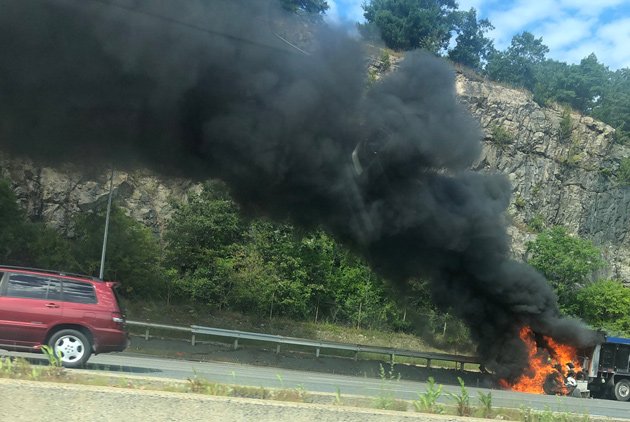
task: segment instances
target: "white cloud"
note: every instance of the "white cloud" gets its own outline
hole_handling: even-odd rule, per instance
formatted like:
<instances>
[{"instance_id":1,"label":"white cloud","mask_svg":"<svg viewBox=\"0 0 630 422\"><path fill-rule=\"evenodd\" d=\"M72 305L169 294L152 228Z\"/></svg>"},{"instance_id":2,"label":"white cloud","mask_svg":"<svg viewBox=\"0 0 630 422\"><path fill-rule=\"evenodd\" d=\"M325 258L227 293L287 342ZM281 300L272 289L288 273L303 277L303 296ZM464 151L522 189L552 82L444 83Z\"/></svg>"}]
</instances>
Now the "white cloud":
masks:
<instances>
[{"instance_id":1,"label":"white cloud","mask_svg":"<svg viewBox=\"0 0 630 422\"><path fill-rule=\"evenodd\" d=\"M598 16L603 11L608 8L620 5L628 0L599 0L595 1L591 0L560 0L560 5L564 8L577 11L577 13L583 16Z\"/></svg>"},{"instance_id":2,"label":"white cloud","mask_svg":"<svg viewBox=\"0 0 630 422\"><path fill-rule=\"evenodd\" d=\"M326 18L329 22L338 24L341 23L352 23L364 21L362 5L364 0L327 0L329 7L326 13Z\"/></svg>"},{"instance_id":3,"label":"white cloud","mask_svg":"<svg viewBox=\"0 0 630 422\"><path fill-rule=\"evenodd\" d=\"M332 0L328 0L329 9L326 11L325 18L327 22L334 24L339 24L341 20L341 16L339 14L340 12L337 4L336 1Z\"/></svg>"},{"instance_id":4,"label":"white cloud","mask_svg":"<svg viewBox=\"0 0 630 422\"><path fill-rule=\"evenodd\" d=\"M596 23L595 19L566 18L557 20L549 21L538 27L535 32L535 36L543 36L543 43L549 47L552 52L559 49L570 48L578 42L582 41L590 36Z\"/></svg>"},{"instance_id":5,"label":"white cloud","mask_svg":"<svg viewBox=\"0 0 630 422\"><path fill-rule=\"evenodd\" d=\"M556 1L550 0L541 0L534 2L523 0L518 0L508 9L491 11L487 16L495 28L490 34L495 40L495 45L500 49L507 47L515 34L521 32L536 22L555 16L561 13Z\"/></svg>"},{"instance_id":6,"label":"white cloud","mask_svg":"<svg viewBox=\"0 0 630 422\"><path fill-rule=\"evenodd\" d=\"M556 60L576 64L589 55L594 52L597 56L599 62L608 63L604 58L599 52L606 48L606 44L599 40L592 39L585 42L580 43L563 50L556 51L550 56Z\"/></svg>"},{"instance_id":7,"label":"white cloud","mask_svg":"<svg viewBox=\"0 0 630 422\"><path fill-rule=\"evenodd\" d=\"M625 67L630 67L630 33L630 18L623 18L601 26L590 33L588 37L578 42L569 44L559 49L551 51L550 57L562 61L569 63L578 63L584 58L595 52L599 62L604 64L613 70Z\"/></svg>"},{"instance_id":8,"label":"white cloud","mask_svg":"<svg viewBox=\"0 0 630 422\"><path fill-rule=\"evenodd\" d=\"M608 23L600 27L597 32L597 36L607 48L595 51L598 56L603 59L602 61L614 68L630 67L630 17L625 17Z\"/></svg>"}]
</instances>

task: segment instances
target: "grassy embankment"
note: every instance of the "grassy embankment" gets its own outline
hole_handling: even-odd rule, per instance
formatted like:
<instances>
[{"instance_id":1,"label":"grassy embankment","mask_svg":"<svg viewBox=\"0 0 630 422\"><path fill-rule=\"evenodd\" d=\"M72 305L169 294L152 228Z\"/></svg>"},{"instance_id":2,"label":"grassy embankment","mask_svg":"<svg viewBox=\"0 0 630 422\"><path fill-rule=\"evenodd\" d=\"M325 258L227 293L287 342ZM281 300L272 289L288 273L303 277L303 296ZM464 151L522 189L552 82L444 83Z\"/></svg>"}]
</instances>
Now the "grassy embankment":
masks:
<instances>
[{"instance_id":1,"label":"grassy embankment","mask_svg":"<svg viewBox=\"0 0 630 422\"><path fill-rule=\"evenodd\" d=\"M263 316L254 316L224 311L212 310L207 307L190 305L167 306L160 304L145 302L130 302L125 305L128 320L180 326L198 325L219 328L319 340L421 351L473 355L475 349L468 338L456 342L439 334L429 339L406 333L344 326L323 322L296 321L283 318L270 319ZM168 330L149 329L150 336L154 338L169 338L190 340L188 333ZM403 357L396 357L396 362L414 365L426 365L426 360ZM240 340L239 346L275 349L275 345L265 345L259 342L251 342ZM364 360L385 360L388 356L360 353L357 357ZM230 343L232 339L222 338L204 338L197 335L196 342L209 341ZM455 364L451 362L434 360L431 365L444 368L454 368ZM291 345L291 352L313 354L312 350ZM159 349L152 350L145 342L140 352L161 354ZM143 328L130 326L131 334L140 335L146 334ZM334 351L336 357L355 357L353 352Z\"/></svg>"}]
</instances>

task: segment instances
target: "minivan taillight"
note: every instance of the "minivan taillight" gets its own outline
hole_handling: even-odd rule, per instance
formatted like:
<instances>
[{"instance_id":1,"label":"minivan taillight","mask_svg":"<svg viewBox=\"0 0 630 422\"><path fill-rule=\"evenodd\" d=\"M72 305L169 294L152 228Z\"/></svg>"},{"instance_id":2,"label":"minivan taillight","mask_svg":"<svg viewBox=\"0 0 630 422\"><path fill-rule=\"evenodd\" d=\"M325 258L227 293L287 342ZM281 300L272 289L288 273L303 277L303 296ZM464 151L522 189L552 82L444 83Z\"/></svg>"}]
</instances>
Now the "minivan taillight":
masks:
<instances>
[{"instance_id":1,"label":"minivan taillight","mask_svg":"<svg viewBox=\"0 0 630 422\"><path fill-rule=\"evenodd\" d=\"M112 320L113 322L121 324L125 322L125 320L123 316L120 312L112 312Z\"/></svg>"}]
</instances>

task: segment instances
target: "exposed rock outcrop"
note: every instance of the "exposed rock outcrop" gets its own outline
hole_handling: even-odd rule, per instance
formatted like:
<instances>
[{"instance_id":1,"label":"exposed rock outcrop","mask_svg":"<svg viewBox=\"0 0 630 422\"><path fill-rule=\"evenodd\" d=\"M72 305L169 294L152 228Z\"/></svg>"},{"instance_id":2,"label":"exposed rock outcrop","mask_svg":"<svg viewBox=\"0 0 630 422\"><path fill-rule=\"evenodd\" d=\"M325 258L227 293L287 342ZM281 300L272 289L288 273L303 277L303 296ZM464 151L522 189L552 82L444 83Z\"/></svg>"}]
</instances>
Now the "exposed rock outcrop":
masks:
<instances>
[{"instance_id":1,"label":"exposed rock outcrop","mask_svg":"<svg viewBox=\"0 0 630 422\"><path fill-rule=\"evenodd\" d=\"M525 243L535 237L534 231L544 226L562 225L582 237L590 239L602 250L610 267L598 275L619 278L630 284L630 188L618 182L615 175L622 159L630 157L630 148L616 144L613 140L614 129L604 123L557 106L543 108L534 102L531 93L490 82L470 79L458 74L456 87L459 94L480 122L486 134L483 151L475 168L485 171L500 171L508 176L513 186L513 195L509 211L513 225L510 229L514 253L519 258L525 258Z\"/></svg>"},{"instance_id":2,"label":"exposed rock outcrop","mask_svg":"<svg viewBox=\"0 0 630 422\"><path fill-rule=\"evenodd\" d=\"M13 159L0 155L1 176L11 181L11 185L20 203L31 219L45 222L66 235L72 235L72 217L77 213L91 211L105 205L108 199L110 173L106 172L96 176L86 176L70 168L58 169L47 167L40 167L26 159ZM188 191L197 186L186 180L168 179L159 177L144 170L130 172L114 171L113 190L116 204L126 210L127 214L149 227L157 234L161 234L173 210L172 202L185 199Z\"/></svg>"},{"instance_id":3,"label":"exposed rock outcrop","mask_svg":"<svg viewBox=\"0 0 630 422\"><path fill-rule=\"evenodd\" d=\"M616 277L630 284L630 187L618 183L615 174L622 159L630 157L630 148L615 144L611 127L593 119L555 106L544 109L534 102L530 93L458 74L456 87L460 96L480 122L486 135L482 154L475 166L479 171L500 171L508 176L513 186L513 197L508 211L512 222L509 231L512 237L514 256L525 259L527 241L535 238L536 228L564 225L572 232L592 240L602 249L609 266L599 276ZM72 169L55 169L37 166L26 160L0 156L1 175L10 180L20 202L32 219L41 220L71 236L70 220L75 213L94 209L107 200L109 174L105 172L96 177L85 176ZM116 172L113 183L118 203L132 216L160 234L173 210L170 200L183 200L190 189L197 186L186 180L168 180L141 170L130 173Z\"/></svg>"}]
</instances>

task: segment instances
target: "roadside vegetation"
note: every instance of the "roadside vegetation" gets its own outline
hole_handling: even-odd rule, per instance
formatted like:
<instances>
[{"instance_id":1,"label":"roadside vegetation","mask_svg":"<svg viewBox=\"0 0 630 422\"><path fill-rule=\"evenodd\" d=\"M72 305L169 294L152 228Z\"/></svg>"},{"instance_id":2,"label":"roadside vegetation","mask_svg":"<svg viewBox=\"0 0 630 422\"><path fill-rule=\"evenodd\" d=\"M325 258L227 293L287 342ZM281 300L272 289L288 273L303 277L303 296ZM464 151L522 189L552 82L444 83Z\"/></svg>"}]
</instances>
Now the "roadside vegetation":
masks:
<instances>
[{"instance_id":1,"label":"roadside vegetation","mask_svg":"<svg viewBox=\"0 0 630 422\"><path fill-rule=\"evenodd\" d=\"M129 319L185 325L207 323L218 327L309 337L318 332L332 340L365 343L376 336L383 345L397 344L405 348L418 346L411 338L420 337L426 346L439 350L472 350L466 327L448 312L439 310L432 304L428 283L423 280L412 280L406 296L392 294L384 280L373 272L362 260L322 231L299 232L292 225L272 223L264 219L244 218L222 183L208 182L198 194L191 194L187 202L178 204L162 240L114 206L111 218L105 273L105 279L120 281ZM38 223L31 223L21 210L7 182L0 182L0 214L8 217L0 222L0 235L7 240L1 243L10 247L0 251L1 262L10 265L56 269L98 276L104 223L104 208L77 216L71 227L72 237L66 237ZM392 341L392 337L407 338L403 341Z\"/></svg>"},{"instance_id":2,"label":"roadside vegetation","mask_svg":"<svg viewBox=\"0 0 630 422\"><path fill-rule=\"evenodd\" d=\"M111 218L105 278L121 282L128 318L160 323L188 325L195 324L291 336L423 350L474 353L474 348L466 327L446 309L437 309L432 302L430 288L427 280L411 280L404 295L390 291L386 282L369 268L367 264L320 229L302 233L288 223L278 224L262 219L244 217L224 185L218 182L209 182L197 193L191 194L187 202L174 204L176 209L162 240L115 206ZM541 231L529 246L529 262L546 276L558 294L562 311L615 334L630 335L630 321L626 311L630 292L615 281L596 281L595 273L604 265L600 252L591 242L571 235L560 226ZM1 261L6 264L58 269L98 276L104 221L104 208L78 216L72 224L72 237L65 237L40 223L30 222L20 209L16 197L6 182L0 182L0 215L7 217L0 220ZM593 313L601 301L607 303L606 312Z\"/></svg>"},{"instance_id":3,"label":"roadside vegetation","mask_svg":"<svg viewBox=\"0 0 630 422\"><path fill-rule=\"evenodd\" d=\"M400 378L393 365L386 369L381 366L381 388L375 398L352 396L345 396L338 387L336 394L329 394L309 392L300 385L290 388L285 388L282 378L278 376L280 388L268 388L253 386L237 385L238 374L234 374L235 384L218 383L201 377L196 374L186 380L179 381L135 376L125 376L77 370L67 370L58 365L54 357L48 354L49 362L47 366L35 365L22 358L0 357L0 378L28 381L42 381L140 390L195 394L301 403L312 403L361 408L373 408L406 412L435 413L447 415L468 416L495 419L532 422L597 421L598 419L574 412L553 412L549 410L539 411L524 407L517 409L499 408L493 407L491 392L479 393L476 405L460 377L460 393L446 393L451 401L438 401L442 395L442 385L437 385L430 377L426 392L419 392L417 400L408 401L395 398L393 390Z\"/></svg>"}]
</instances>

